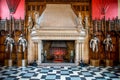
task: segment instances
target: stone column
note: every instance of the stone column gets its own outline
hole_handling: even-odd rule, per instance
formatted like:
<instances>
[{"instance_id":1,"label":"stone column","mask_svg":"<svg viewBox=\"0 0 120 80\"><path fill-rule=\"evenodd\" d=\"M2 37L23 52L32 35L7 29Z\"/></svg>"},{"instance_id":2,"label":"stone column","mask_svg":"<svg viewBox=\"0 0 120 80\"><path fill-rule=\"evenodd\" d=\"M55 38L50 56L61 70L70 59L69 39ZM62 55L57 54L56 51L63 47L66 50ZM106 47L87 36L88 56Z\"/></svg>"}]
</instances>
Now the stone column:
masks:
<instances>
[{"instance_id":1,"label":"stone column","mask_svg":"<svg viewBox=\"0 0 120 80\"><path fill-rule=\"evenodd\" d=\"M41 59L42 47L42 41L41 39L38 43L38 65L39 65L43 62L41 60L43 59Z\"/></svg>"},{"instance_id":2,"label":"stone column","mask_svg":"<svg viewBox=\"0 0 120 80\"><path fill-rule=\"evenodd\" d=\"M80 41L79 46L79 61L81 61L81 58L82 54L81 56L82 52L82 43Z\"/></svg>"},{"instance_id":3,"label":"stone column","mask_svg":"<svg viewBox=\"0 0 120 80\"><path fill-rule=\"evenodd\" d=\"M84 57L84 42L80 42L79 45L79 55L80 59L79 57L80 63L83 63L85 58Z\"/></svg>"},{"instance_id":4,"label":"stone column","mask_svg":"<svg viewBox=\"0 0 120 80\"><path fill-rule=\"evenodd\" d=\"M76 39L75 44L75 56L76 54L75 60L75 64L78 65L79 65L79 43Z\"/></svg>"},{"instance_id":5,"label":"stone column","mask_svg":"<svg viewBox=\"0 0 120 80\"><path fill-rule=\"evenodd\" d=\"M31 36L29 34L28 39L29 39L28 44L29 42L28 47L28 56L27 54L28 60L28 64L34 61L34 53L33 55L34 51L34 43L31 39Z\"/></svg>"},{"instance_id":6,"label":"stone column","mask_svg":"<svg viewBox=\"0 0 120 80\"><path fill-rule=\"evenodd\" d=\"M38 58L38 43L36 41L34 44L34 60L37 60Z\"/></svg>"},{"instance_id":7,"label":"stone column","mask_svg":"<svg viewBox=\"0 0 120 80\"><path fill-rule=\"evenodd\" d=\"M85 60L84 55L85 55L84 52L85 54L84 49L84 42L82 42L81 45L82 49L81 47L82 51L81 50L82 54L81 57L83 62L84 62L84 58ZM86 57L87 57L87 56L86 55Z\"/></svg>"}]
</instances>

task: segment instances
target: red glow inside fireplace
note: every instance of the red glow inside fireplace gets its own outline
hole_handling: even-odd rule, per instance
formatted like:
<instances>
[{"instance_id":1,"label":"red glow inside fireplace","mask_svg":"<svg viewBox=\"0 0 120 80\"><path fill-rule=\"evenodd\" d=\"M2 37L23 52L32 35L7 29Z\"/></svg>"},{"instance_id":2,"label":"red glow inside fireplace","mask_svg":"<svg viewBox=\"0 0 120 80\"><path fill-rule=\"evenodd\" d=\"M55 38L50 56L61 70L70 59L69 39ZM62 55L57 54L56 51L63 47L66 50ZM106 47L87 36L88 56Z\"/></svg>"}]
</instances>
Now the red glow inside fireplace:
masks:
<instances>
[{"instance_id":1,"label":"red glow inside fireplace","mask_svg":"<svg viewBox=\"0 0 120 80\"><path fill-rule=\"evenodd\" d=\"M54 56L54 62L63 62L64 61L63 57L66 53L66 48L53 48L52 47L51 52Z\"/></svg>"}]
</instances>

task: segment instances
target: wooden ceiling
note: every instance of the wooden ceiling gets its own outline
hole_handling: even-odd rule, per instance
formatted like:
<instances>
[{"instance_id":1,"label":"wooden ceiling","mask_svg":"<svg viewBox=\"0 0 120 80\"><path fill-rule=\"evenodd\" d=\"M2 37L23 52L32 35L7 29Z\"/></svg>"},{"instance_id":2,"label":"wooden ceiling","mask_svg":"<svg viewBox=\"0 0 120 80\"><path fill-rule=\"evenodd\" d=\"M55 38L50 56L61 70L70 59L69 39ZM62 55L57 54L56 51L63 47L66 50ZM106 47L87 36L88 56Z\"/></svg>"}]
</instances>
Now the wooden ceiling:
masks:
<instances>
[{"instance_id":1,"label":"wooden ceiling","mask_svg":"<svg viewBox=\"0 0 120 80\"><path fill-rule=\"evenodd\" d=\"M53 3L60 2L58 3L63 3L66 2L64 3L71 2L91 2L91 0L26 0L26 2L44 2Z\"/></svg>"}]
</instances>

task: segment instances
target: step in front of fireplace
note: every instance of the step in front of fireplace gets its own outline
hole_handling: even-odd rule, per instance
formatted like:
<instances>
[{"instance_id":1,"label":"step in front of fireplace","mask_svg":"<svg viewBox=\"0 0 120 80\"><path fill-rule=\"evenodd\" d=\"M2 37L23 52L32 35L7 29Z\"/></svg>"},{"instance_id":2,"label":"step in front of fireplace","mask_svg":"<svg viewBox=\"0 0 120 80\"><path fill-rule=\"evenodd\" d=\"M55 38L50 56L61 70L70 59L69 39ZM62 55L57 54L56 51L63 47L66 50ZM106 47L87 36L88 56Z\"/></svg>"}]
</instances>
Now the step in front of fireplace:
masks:
<instances>
[{"instance_id":1,"label":"step in front of fireplace","mask_svg":"<svg viewBox=\"0 0 120 80\"><path fill-rule=\"evenodd\" d=\"M59 63L55 62L57 63L42 63L38 66L78 66L74 63Z\"/></svg>"}]
</instances>

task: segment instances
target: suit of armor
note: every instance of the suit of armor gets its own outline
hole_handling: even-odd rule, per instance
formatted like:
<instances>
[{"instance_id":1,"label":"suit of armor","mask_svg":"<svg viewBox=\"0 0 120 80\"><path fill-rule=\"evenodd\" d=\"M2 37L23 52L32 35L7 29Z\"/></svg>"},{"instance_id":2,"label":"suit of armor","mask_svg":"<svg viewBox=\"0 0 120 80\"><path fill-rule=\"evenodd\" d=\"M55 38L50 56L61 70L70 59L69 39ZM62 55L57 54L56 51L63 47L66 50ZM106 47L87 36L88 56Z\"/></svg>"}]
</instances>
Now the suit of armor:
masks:
<instances>
[{"instance_id":1,"label":"suit of armor","mask_svg":"<svg viewBox=\"0 0 120 80\"><path fill-rule=\"evenodd\" d=\"M99 40L95 35L94 38L90 40L90 48L92 48L92 51L95 52L95 51L98 52L98 46Z\"/></svg>"},{"instance_id":2,"label":"suit of armor","mask_svg":"<svg viewBox=\"0 0 120 80\"><path fill-rule=\"evenodd\" d=\"M10 46L10 52L12 52L14 43L14 40L15 39L11 38L10 34L8 34L5 40L5 43L3 43L7 46L6 47L5 51L7 52Z\"/></svg>"},{"instance_id":3,"label":"suit of armor","mask_svg":"<svg viewBox=\"0 0 120 80\"><path fill-rule=\"evenodd\" d=\"M106 35L108 36L104 39L103 44L105 44L105 50L108 51L108 50L112 51L113 46L111 37L109 36L111 35Z\"/></svg>"},{"instance_id":4,"label":"suit of armor","mask_svg":"<svg viewBox=\"0 0 120 80\"><path fill-rule=\"evenodd\" d=\"M27 42L25 38L24 38L22 34L21 35L18 40L19 49L18 50L20 53L20 46L22 46L22 52L24 52L26 47L27 47Z\"/></svg>"}]
</instances>

